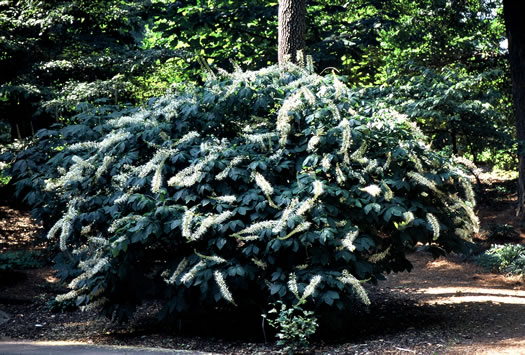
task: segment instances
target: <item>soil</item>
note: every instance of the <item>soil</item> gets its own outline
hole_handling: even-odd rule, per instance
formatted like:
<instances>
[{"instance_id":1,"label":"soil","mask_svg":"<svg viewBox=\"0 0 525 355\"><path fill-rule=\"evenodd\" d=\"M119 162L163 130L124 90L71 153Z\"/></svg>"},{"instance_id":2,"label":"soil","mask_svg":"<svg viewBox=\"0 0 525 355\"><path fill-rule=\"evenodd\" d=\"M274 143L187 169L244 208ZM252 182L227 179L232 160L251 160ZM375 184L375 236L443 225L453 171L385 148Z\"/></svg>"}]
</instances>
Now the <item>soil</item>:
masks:
<instances>
[{"instance_id":1,"label":"soil","mask_svg":"<svg viewBox=\"0 0 525 355\"><path fill-rule=\"evenodd\" d=\"M413 272L387 275L387 280L367 287L372 304L369 308L356 310L352 317L341 322L342 333L331 337L325 334L313 341L307 353L318 354L525 354L525 283L521 278L489 273L463 256L451 255L434 259L423 247L408 256L414 267ZM153 303L142 306L133 321L126 325L117 325L99 316L94 312L52 312L48 303L56 294L64 291L50 266L29 270L17 270L11 274L0 273L0 340L74 341L93 344L132 345L206 351L224 354L277 354L281 350L272 342L264 343L261 332L255 335L233 337L217 336L197 336L181 324L159 323L154 316L158 306ZM516 197L512 192L516 182L487 180L483 183L478 214L485 232L478 235L476 240L482 249L494 242L524 242L525 235L518 220L513 216ZM46 249L33 243L40 227L25 213L7 206L0 206L0 251ZM508 225L515 232L501 235L492 233L496 226Z\"/></svg>"}]
</instances>

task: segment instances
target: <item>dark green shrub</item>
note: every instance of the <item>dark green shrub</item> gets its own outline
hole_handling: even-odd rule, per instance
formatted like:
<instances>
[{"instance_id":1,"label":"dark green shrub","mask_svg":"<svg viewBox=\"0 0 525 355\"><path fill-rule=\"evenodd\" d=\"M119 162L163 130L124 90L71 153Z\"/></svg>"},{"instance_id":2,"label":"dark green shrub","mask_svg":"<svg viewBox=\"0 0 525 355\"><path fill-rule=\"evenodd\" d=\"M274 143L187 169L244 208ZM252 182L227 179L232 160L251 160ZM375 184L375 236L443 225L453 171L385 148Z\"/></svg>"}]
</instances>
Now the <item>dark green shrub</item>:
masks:
<instances>
[{"instance_id":1,"label":"dark green shrub","mask_svg":"<svg viewBox=\"0 0 525 355\"><path fill-rule=\"evenodd\" d=\"M6 150L0 155L0 167L2 167L2 174L15 188L15 198L13 202L22 202L33 207L33 215L39 222L43 222L45 227L51 227L59 217L59 215L64 208L66 201L58 196L57 191L45 189L45 180L58 177L63 169L71 164L73 155L64 149L69 145L92 140L100 140L111 128L106 125L106 120L113 119L136 112L137 108L113 105L107 105L95 107L88 104L79 104L76 109L78 112L73 118L71 125L65 126L57 123L48 129L39 130L36 134L34 139L19 141L8 145Z\"/></svg>"},{"instance_id":2,"label":"dark green shrub","mask_svg":"<svg viewBox=\"0 0 525 355\"><path fill-rule=\"evenodd\" d=\"M386 106L392 107L408 116L411 121L416 122L429 139L433 148L457 155L468 156L475 162L498 166L515 167L514 150L513 126L506 108L502 103L504 96L495 88L496 82L505 74L499 69L488 69L481 72L471 72L459 65L449 65L438 70L421 67L412 67L406 75L392 76L387 80L387 85L367 88L368 94L379 100L383 100ZM483 137L482 141L476 137Z\"/></svg>"},{"instance_id":3,"label":"dark green shrub","mask_svg":"<svg viewBox=\"0 0 525 355\"><path fill-rule=\"evenodd\" d=\"M64 300L60 302L53 298L53 299L49 300L47 304L49 310L55 313L60 313L71 312L77 310L78 308L76 304L76 300L74 299L70 299Z\"/></svg>"},{"instance_id":4,"label":"dark green shrub","mask_svg":"<svg viewBox=\"0 0 525 355\"><path fill-rule=\"evenodd\" d=\"M45 199L45 203L36 203L43 210L59 209L63 212L48 234L75 261L80 274L68 284L72 291L57 300L77 298L77 305L102 306L106 314L125 320L144 298L160 298L165 306L164 315L225 307L265 309L270 302L281 300L288 304L306 299L308 308L349 309L357 300L368 301L359 281L381 279L384 273L411 269L404 252L419 242L431 244L436 251L460 251L477 227L472 190L467 177L451 160L432 151L425 143L425 137L404 116L364 99L360 91L349 90L334 76L321 77L294 65L282 70L275 66L255 72L218 73L200 87L185 87L152 103L147 108L108 119L102 127L89 128L89 141L75 125L67 129L78 133L79 143L62 142L66 146L45 165L38 181L46 181L43 195L32 189L26 200ZM18 181L19 191L28 188L29 181ZM39 134L43 140L48 131Z\"/></svg>"},{"instance_id":5,"label":"dark green shrub","mask_svg":"<svg viewBox=\"0 0 525 355\"><path fill-rule=\"evenodd\" d=\"M507 224L489 223L487 226L486 237L489 242L494 243L498 242L503 243L519 239L519 235L514 228L514 226Z\"/></svg>"},{"instance_id":6,"label":"dark green shrub","mask_svg":"<svg viewBox=\"0 0 525 355\"><path fill-rule=\"evenodd\" d=\"M41 259L41 252L23 251L7 251L0 253L0 272L3 271L21 270L38 268L43 266L44 264Z\"/></svg>"},{"instance_id":7,"label":"dark green shrub","mask_svg":"<svg viewBox=\"0 0 525 355\"><path fill-rule=\"evenodd\" d=\"M488 270L512 275L523 275L525 270L525 246L520 244L504 244L502 245L494 245L488 250L479 256L477 258L477 262L482 266Z\"/></svg>"}]
</instances>

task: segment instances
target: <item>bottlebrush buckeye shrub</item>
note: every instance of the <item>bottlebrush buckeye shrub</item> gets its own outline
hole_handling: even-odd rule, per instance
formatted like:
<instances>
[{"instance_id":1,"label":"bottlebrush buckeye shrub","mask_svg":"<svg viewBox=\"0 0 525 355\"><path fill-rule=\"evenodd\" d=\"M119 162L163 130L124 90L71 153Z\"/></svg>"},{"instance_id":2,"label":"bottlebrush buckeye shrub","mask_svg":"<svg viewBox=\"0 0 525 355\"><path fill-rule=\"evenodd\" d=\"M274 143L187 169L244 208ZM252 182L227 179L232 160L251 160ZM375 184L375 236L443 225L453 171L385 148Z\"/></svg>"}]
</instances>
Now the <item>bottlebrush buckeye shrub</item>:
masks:
<instances>
[{"instance_id":1,"label":"bottlebrush buckeye shrub","mask_svg":"<svg viewBox=\"0 0 525 355\"><path fill-rule=\"evenodd\" d=\"M425 137L401 114L362 100L359 92L348 88L334 76L323 77L291 64L284 69L274 66L254 72L218 73L201 87L187 88L161 98L148 108L109 120L105 127L111 127L101 139L67 145L70 162L60 175L46 181L46 189L55 191L66 208L47 236L58 241L60 248L77 261L78 276L69 283L71 291L57 300L76 298L78 304L87 307L102 306L106 313L125 319L144 298L162 298L166 314L222 307L265 307L270 302L281 300L289 304L305 300L314 308L348 309L356 302L369 302L361 282L380 279L384 273L412 268L404 254L418 242L430 244L438 251L460 251L478 226L470 181L456 163L432 151L425 143Z\"/></svg>"}]
</instances>

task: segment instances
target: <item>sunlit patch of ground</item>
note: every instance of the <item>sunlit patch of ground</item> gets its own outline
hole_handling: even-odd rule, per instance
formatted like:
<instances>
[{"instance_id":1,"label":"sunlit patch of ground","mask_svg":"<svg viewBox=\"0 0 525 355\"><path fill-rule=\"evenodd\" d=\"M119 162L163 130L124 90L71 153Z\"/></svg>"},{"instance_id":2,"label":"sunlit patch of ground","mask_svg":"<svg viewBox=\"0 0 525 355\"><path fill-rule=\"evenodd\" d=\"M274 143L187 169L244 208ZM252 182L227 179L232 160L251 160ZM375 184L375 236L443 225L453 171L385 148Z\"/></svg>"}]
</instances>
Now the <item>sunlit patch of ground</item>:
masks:
<instances>
[{"instance_id":1,"label":"sunlit patch of ground","mask_svg":"<svg viewBox=\"0 0 525 355\"><path fill-rule=\"evenodd\" d=\"M484 302L501 303L525 305L525 291L505 289L481 288L477 287L433 287L427 288L418 289L418 292L432 297L425 298L425 302L430 303L446 304L453 303L476 302Z\"/></svg>"},{"instance_id":2,"label":"sunlit patch of ground","mask_svg":"<svg viewBox=\"0 0 525 355\"><path fill-rule=\"evenodd\" d=\"M42 227L35 224L35 222L28 214L9 208L10 207L0 205L0 251L26 248L34 242L37 234L41 229Z\"/></svg>"},{"instance_id":3,"label":"sunlit patch of ground","mask_svg":"<svg viewBox=\"0 0 525 355\"><path fill-rule=\"evenodd\" d=\"M446 342L444 349L437 353L450 354L525 354L525 292L523 280L517 277L509 277L485 272L481 267L454 256L433 260L429 253L416 253L408 257L414 265L413 272L390 275L384 285L394 292L403 292L417 298L420 304L433 307L451 321L442 323L438 327L451 330L451 335Z\"/></svg>"},{"instance_id":4,"label":"sunlit patch of ground","mask_svg":"<svg viewBox=\"0 0 525 355\"><path fill-rule=\"evenodd\" d=\"M525 340L521 338L510 338L502 341L498 341L490 344L485 344L482 348L478 347L474 348L468 345L464 345L456 346L455 349L456 353L461 354L476 355L481 354L486 355L490 354L521 355L525 354Z\"/></svg>"}]
</instances>

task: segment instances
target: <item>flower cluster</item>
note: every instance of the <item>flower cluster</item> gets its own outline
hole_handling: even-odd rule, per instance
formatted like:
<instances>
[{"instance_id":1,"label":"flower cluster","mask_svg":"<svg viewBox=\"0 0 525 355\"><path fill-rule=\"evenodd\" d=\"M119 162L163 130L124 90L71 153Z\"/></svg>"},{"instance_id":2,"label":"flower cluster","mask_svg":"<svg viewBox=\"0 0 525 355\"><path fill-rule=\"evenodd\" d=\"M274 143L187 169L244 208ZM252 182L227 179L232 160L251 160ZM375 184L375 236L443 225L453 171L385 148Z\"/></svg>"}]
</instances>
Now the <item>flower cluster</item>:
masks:
<instances>
[{"instance_id":1,"label":"flower cluster","mask_svg":"<svg viewBox=\"0 0 525 355\"><path fill-rule=\"evenodd\" d=\"M344 284L348 284L351 285L359 298L365 305L370 305L370 300L366 292L362 286L360 281L354 277L351 273L346 270L343 270L340 277L338 277L338 280Z\"/></svg>"},{"instance_id":2,"label":"flower cluster","mask_svg":"<svg viewBox=\"0 0 525 355\"><path fill-rule=\"evenodd\" d=\"M216 175L216 180L220 181L225 179L228 175L232 168L238 165L244 160L248 158L249 157L241 156L236 156L223 171Z\"/></svg>"},{"instance_id":3,"label":"flower cluster","mask_svg":"<svg viewBox=\"0 0 525 355\"><path fill-rule=\"evenodd\" d=\"M194 215L192 211L188 210L184 215L182 220L183 228L183 236L190 241L194 241L200 238L205 234L208 229L214 225L220 225L232 216L232 211L227 211L217 214L210 215L201 220L199 227L194 231L191 230L191 226L193 222Z\"/></svg>"},{"instance_id":4,"label":"flower cluster","mask_svg":"<svg viewBox=\"0 0 525 355\"><path fill-rule=\"evenodd\" d=\"M439 222L435 216L431 213L427 213L426 217L428 222L432 229L433 233L433 239L434 241L438 239L440 234L440 229Z\"/></svg>"},{"instance_id":5,"label":"flower cluster","mask_svg":"<svg viewBox=\"0 0 525 355\"><path fill-rule=\"evenodd\" d=\"M317 287L321 281L322 279L321 275L317 275L313 276L309 283L306 287L300 300L304 300L313 295Z\"/></svg>"},{"instance_id":6,"label":"flower cluster","mask_svg":"<svg viewBox=\"0 0 525 355\"><path fill-rule=\"evenodd\" d=\"M217 284L219 286L220 292L224 299L233 304L234 305L236 305L231 293L228 288L226 284L222 273L218 271L214 271L214 277Z\"/></svg>"},{"instance_id":7,"label":"flower cluster","mask_svg":"<svg viewBox=\"0 0 525 355\"><path fill-rule=\"evenodd\" d=\"M186 284L190 283L195 277L196 276L198 271L205 267L206 263L205 261L201 260L196 264L186 273L181 277L181 283Z\"/></svg>"},{"instance_id":8,"label":"flower cluster","mask_svg":"<svg viewBox=\"0 0 525 355\"><path fill-rule=\"evenodd\" d=\"M343 246L351 252L354 252L356 248L357 247L353 244L359 234L359 230L353 230L349 232L348 232L342 240L341 242Z\"/></svg>"},{"instance_id":9,"label":"flower cluster","mask_svg":"<svg viewBox=\"0 0 525 355\"><path fill-rule=\"evenodd\" d=\"M202 168L211 161L217 158L217 155L213 154L210 154L196 164L190 166L182 170L174 176L168 180L168 186L183 187L190 187L196 184L199 179L203 176Z\"/></svg>"},{"instance_id":10,"label":"flower cluster","mask_svg":"<svg viewBox=\"0 0 525 355\"><path fill-rule=\"evenodd\" d=\"M262 190L265 195L270 196L272 195L274 191L272 186L271 185L260 173L256 172L255 175L255 181L258 187Z\"/></svg>"},{"instance_id":11,"label":"flower cluster","mask_svg":"<svg viewBox=\"0 0 525 355\"><path fill-rule=\"evenodd\" d=\"M317 199L321 196L324 191L322 182L316 179L313 183L313 196L309 199L301 203L296 212L297 217L298 216L302 216L307 212L313 208Z\"/></svg>"},{"instance_id":12,"label":"flower cluster","mask_svg":"<svg viewBox=\"0 0 525 355\"><path fill-rule=\"evenodd\" d=\"M52 240L60 229L61 231L59 238L59 246L62 251L67 250L67 240L70 234L71 230L71 224L73 219L78 216L78 211L75 206L76 201L72 201L69 205L68 210L60 220L56 222L52 228L48 231L47 238Z\"/></svg>"},{"instance_id":13,"label":"flower cluster","mask_svg":"<svg viewBox=\"0 0 525 355\"><path fill-rule=\"evenodd\" d=\"M177 267L170 277L169 278L164 280L169 284L174 284L176 280L178 277L188 265L188 263L189 263L187 258L183 258L179 263Z\"/></svg>"}]
</instances>

